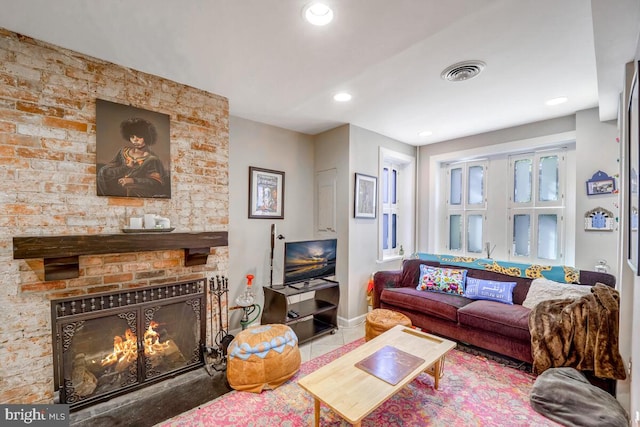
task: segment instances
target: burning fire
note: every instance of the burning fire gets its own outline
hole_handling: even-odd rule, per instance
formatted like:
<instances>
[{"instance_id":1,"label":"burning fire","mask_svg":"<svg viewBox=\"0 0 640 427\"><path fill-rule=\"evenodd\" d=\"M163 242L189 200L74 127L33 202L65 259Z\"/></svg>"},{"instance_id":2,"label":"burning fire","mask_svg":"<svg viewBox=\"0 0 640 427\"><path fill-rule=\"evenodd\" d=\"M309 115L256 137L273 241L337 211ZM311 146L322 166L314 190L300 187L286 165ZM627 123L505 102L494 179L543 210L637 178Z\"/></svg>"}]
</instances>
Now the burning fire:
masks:
<instances>
[{"instance_id":1,"label":"burning fire","mask_svg":"<svg viewBox=\"0 0 640 427\"><path fill-rule=\"evenodd\" d=\"M113 352L101 360L101 366L107 366L116 363L120 364L125 363L127 364L133 362L137 359L137 336L128 328L125 332L124 336L114 336ZM160 334L154 330L160 325L156 322L152 320L144 334L143 341L145 356L155 355L162 352L170 347L169 340L160 343Z\"/></svg>"}]
</instances>

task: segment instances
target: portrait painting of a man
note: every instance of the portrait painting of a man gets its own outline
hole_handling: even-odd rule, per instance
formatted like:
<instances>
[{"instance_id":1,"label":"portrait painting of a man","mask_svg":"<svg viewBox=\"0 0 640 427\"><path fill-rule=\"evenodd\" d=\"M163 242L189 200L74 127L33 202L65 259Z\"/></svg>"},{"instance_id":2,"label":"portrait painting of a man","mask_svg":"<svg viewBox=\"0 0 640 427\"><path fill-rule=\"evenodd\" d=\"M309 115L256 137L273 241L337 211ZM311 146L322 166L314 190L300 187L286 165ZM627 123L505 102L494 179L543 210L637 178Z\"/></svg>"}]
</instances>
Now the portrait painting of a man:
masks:
<instances>
[{"instance_id":1,"label":"portrait painting of a man","mask_svg":"<svg viewBox=\"0 0 640 427\"><path fill-rule=\"evenodd\" d=\"M168 115L103 100L96 100L96 164L97 196L108 196L154 198L171 198L169 119Z\"/></svg>"}]
</instances>

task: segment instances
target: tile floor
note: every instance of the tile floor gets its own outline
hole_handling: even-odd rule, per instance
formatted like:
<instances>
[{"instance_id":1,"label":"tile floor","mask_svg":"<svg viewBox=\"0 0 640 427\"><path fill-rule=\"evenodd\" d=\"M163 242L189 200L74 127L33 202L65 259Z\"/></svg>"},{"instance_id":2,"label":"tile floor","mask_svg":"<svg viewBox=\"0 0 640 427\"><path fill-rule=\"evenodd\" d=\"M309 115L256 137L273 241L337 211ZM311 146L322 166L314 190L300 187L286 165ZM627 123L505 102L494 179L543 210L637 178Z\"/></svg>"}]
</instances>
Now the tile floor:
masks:
<instances>
[{"instance_id":1,"label":"tile floor","mask_svg":"<svg viewBox=\"0 0 640 427\"><path fill-rule=\"evenodd\" d=\"M328 334L305 343L299 346L301 354L302 363L329 352L358 339L364 337L365 331L364 321L356 326L348 327L339 327L335 334Z\"/></svg>"}]
</instances>

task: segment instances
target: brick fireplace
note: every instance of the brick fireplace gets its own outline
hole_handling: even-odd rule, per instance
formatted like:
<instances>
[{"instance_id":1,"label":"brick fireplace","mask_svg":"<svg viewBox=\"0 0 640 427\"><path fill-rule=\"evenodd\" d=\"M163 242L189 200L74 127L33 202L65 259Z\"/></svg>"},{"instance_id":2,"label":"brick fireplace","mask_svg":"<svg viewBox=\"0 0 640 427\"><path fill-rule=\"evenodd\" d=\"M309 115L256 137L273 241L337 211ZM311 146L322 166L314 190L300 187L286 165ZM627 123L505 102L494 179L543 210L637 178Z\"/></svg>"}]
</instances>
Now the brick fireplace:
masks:
<instances>
[{"instance_id":1,"label":"brick fireplace","mask_svg":"<svg viewBox=\"0 0 640 427\"><path fill-rule=\"evenodd\" d=\"M54 353L54 381L60 403L69 404L72 410L136 390L150 384L203 366L205 342L205 278L191 281L56 300L52 301L52 316Z\"/></svg>"},{"instance_id":2,"label":"brick fireplace","mask_svg":"<svg viewBox=\"0 0 640 427\"><path fill-rule=\"evenodd\" d=\"M118 236L130 217L150 213L169 218L176 231L164 234L175 236L180 233L226 233L228 225L228 100L223 97L68 50L5 30L0 30L0 227L0 304L5 308L0 313L0 403L52 403L56 387L54 368L54 333L56 326L51 317L52 301L84 298L105 293L118 293L228 275L228 248L224 245L207 245L207 253L183 246L154 246L109 252L79 254L62 263L64 275L56 277L60 258L47 256L14 258L14 237L95 236ZM170 115L171 199L151 199L98 197L96 189L95 99L103 99ZM111 334L125 336L127 328ZM212 311L208 305L204 313L209 317ZM207 329L205 338L213 336Z\"/></svg>"}]
</instances>

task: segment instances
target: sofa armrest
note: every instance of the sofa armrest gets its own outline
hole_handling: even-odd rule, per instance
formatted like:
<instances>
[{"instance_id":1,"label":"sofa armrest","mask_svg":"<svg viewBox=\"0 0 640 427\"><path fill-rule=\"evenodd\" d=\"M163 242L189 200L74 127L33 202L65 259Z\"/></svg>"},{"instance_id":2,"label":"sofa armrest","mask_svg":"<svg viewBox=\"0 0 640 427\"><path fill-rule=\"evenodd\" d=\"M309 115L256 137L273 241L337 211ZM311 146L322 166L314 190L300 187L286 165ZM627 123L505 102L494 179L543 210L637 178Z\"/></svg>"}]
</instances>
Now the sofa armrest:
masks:
<instances>
[{"instance_id":1,"label":"sofa armrest","mask_svg":"<svg viewBox=\"0 0 640 427\"><path fill-rule=\"evenodd\" d=\"M584 284L593 286L597 283L601 283L611 287L615 288L616 284L616 278L612 274L586 270L580 270L579 276L580 278L580 284Z\"/></svg>"},{"instance_id":2,"label":"sofa armrest","mask_svg":"<svg viewBox=\"0 0 640 427\"><path fill-rule=\"evenodd\" d=\"M395 270L391 271L379 271L374 274L374 285L372 302L372 306L374 309L380 307L380 296L382 292L385 288L393 288L400 287L400 280L402 276L402 270Z\"/></svg>"}]
</instances>

